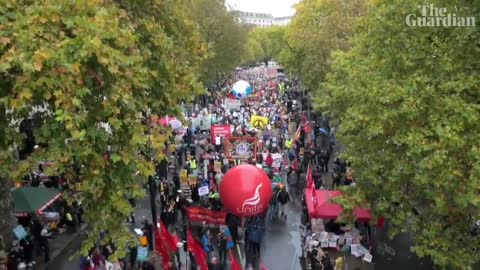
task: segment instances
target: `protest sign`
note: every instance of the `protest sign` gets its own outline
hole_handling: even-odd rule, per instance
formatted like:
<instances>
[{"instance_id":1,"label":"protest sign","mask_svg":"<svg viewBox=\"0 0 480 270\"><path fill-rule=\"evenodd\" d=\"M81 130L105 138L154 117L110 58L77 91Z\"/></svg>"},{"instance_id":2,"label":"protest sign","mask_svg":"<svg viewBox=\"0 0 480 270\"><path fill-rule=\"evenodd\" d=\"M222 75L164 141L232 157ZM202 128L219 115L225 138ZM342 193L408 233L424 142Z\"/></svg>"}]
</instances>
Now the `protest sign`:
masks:
<instances>
[{"instance_id":1,"label":"protest sign","mask_svg":"<svg viewBox=\"0 0 480 270\"><path fill-rule=\"evenodd\" d=\"M223 138L230 137L231 135L232 129L231 125L215 125L211 126L211 131L212 141L215 141L215 139L217 136Z\"/></svg>"},{"instance_id":2,"label":"protest sign","mask_svg":"<svg viewBox=\"0 0 480 270\"><path fill-rule=\"evenodd\" d=\"M264 129L268 124L269 120L267 117L263 117L258 115L253 115L251 118L250 125L255 128L260 129Z\"/></svg>"},{"instance_id":3,"label":"protest sign","mask_svg":"<svg viewBox=\"0 0 480 270\"><path fill-rule=\"evenodd\" d=\"M209 187L207 186L203 186L199 188L198 191L199 196L204 196L208 195L209 191Z\"/></svg>"},{"instance_id":4,"label":"protest sign","mask_svg":"<svg viewBox=\"0 0 480 270\"><path fill-rule=\"evenodd\" d=\"M240 111L241 106L241 102L240 100L232 99L225 99L225 110L228 111Z\"/></svg>"}]
</instances>

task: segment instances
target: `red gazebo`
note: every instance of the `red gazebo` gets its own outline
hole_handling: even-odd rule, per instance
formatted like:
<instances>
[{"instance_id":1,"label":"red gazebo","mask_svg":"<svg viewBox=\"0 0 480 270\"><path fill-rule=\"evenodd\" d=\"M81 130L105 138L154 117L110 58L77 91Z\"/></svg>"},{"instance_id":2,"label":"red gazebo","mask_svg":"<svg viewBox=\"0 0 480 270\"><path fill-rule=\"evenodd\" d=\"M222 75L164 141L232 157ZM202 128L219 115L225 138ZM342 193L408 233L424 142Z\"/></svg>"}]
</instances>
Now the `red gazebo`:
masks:
<instances>
[{"instance_id":1,"label":"red gazebo","mask_svg":"<svg viewBox=\"0 0 480 270\"><path fill-rule=\"evenodd\" d=\"M342 206L332 202L330 200L335 197L343 195L340 191L319 190L315 190L317 205L314 207L312 189L305 189L305 197L309 215L313 219L337 219L343 210ZM358 207L354 209L354 214L358 222L367 222L371 220L372 216L369 209L363 209Z\"/></svg>"}]
</instances>

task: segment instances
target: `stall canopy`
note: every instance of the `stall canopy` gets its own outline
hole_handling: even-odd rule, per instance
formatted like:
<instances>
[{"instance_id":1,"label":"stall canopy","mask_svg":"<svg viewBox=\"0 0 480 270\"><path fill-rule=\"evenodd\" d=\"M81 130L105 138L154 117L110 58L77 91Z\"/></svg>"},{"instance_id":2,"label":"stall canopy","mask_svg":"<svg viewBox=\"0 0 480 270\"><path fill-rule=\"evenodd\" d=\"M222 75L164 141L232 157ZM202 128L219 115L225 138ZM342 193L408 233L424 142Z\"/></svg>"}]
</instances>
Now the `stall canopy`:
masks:
<instances>
[{"instance_id":1,"label":"stall canopy","mask_svg":"<svg viewBox=\"0 0 480 270\"><path fill-rule=\"evenodd\" d=\"M57 189L40 187L21 187L23 188L18 188L13 191L13 196L14 204L16 215L24 215L28 213L32 213L39 214L61 196L61 192Z\"/></svg>"},{"instance_id":2,"label":"stall canopy","mask_svg":"<svg viewBox=\"0 0 480 270\"><path fill-rule=\"evenodd\" d=\"M331 202L332 198L342 195L341 191L316 190L315 193L317 201L317 205L315 208L313 201L313 195L311 189L305 189L305 197L307 205L310 218L317 219L336 219L341 214L343 210L342 206ZM369 209L355 208L354 210L354 214L357 220L361 222L367 222L371 219L371 215Z\"/></svg>"}]
</instances>

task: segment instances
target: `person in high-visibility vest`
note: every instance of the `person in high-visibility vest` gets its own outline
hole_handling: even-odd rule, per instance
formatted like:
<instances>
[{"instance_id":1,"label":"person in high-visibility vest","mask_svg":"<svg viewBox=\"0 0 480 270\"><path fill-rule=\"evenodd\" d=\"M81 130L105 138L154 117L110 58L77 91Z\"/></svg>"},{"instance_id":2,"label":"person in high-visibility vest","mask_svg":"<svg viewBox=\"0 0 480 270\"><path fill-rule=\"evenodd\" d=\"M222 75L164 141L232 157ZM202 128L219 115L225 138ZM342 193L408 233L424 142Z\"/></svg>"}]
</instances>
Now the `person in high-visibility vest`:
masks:
<instances>
[{"instance_id":1,"label":"person in high-visibility vest","mask_svg":"<svg viewBox=\"0 0 480 270\"><path fill-rule=\"evenodd\" d=\"M287 141L286 139L285 145L287 149L291 149L292 145L292 139L288 139Z\"/></svg>"},{"instance_id":2,"label":"person in high-visibility vest","mask_svg":"<svg viewBox=\"0 0 480 270\"><path fill-rule=\"evenodd\" d=\"M190 167L191 171L193 171L197 169L197 164L195 159L191 159L189 162Z\"/></svg>"}]
</instances>

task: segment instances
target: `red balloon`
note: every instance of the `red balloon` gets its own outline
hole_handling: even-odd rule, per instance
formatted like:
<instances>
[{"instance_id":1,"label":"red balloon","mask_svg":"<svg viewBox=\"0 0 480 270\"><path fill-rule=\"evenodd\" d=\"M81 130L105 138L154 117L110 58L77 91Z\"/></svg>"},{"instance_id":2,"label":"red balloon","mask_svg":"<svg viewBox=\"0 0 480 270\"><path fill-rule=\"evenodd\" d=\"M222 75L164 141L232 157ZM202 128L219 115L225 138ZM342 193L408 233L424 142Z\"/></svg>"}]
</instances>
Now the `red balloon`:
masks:
<instances>
[{"instance_id":1,"label":"red balloon","mask_svg":"<svg viewBox=\"0 0 480 270\"><path fill-rule=\"evenodd\" d=\"M264 213L267 211L270 200L272 196L272 186L269 178L263 170L255 166L246 164L234 167L227 171L220 184L220 198L226 210L231 213L240 216L253 216Z\"/></svg>"}]
</instances>

